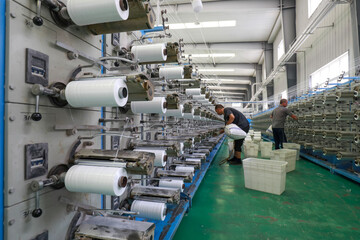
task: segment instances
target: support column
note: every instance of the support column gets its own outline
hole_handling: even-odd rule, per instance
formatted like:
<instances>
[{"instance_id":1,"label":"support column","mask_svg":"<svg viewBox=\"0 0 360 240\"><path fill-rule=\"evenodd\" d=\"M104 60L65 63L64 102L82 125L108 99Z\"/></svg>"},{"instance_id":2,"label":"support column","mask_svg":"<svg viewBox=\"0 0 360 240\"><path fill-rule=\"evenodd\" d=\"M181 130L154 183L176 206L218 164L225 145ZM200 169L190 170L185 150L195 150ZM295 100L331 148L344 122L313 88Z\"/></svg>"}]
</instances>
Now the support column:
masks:
<instances>
[{"instance_id":1,"label":"support column","mask_svg":"<svg viewBox=\"0 0 360 240\"><path fill-rule=\"evenodd\" d=\"M285 52L289 52L290 46L294 41L296 38L296 1L294 0L283 0L283 5L281 9L282 13L282 23L284 36ZM296 85L297 83L297 65L293 63L297 62L296 61L296 54L294 54L292 58L289 60L290 64L286 64L287 82L288 86L286 87L290 88Z\"/></svg>"},{"instance_id":2,"label":"support column","mask_svg":"<svg viewBox=\"0 0 360 240\"><path fill-rule=\"evenodd\" d=\"M251 86L254 83L256 83L256 78L252 77L251 80L251 85L248 85L247 86L247 93L246 97L247 101L250 101L252 96L251 90Z\"/></svg>"},{"instance_id":3,"label":"support column","mask_svg":"<svg viewBox=\"0 0 360 240\"><path fill-rule=\"evenodd\" d=\"M256 65L256 83L260 83L257 85L256 86L256 92L259 88L260 89L262 81L262 65L258 65L260 64Z\"/></svg>"},{"instance_id":4,"label":"support column","mask_svg":"<svg viewBox=\"0 0 360 240\"><path fill-rule=\"evenodd\" d=\"M274 67L273 58L273 44L266 43L265 46L264 53L265 61L264 59L266 74L265 79L269 76L272 71ZM267 85L266 88L267 93L267 97L271 97L272 96L274 92L274 88L273 85Z\"/></svg>"},{"instance_id":5,"label":"support column","mask_svg":"<svg viewBox=\"0 0 360 240\"><path fill-rule=\"evenodd\" d=\"M256 81L257 85L255 87L256 91L254 92L256 92L260 89L262 82L262 65L259 65L259 63L256 67ZM259 102L261 99L262 101L262 92L258 97ZM256 111L260 110L259 109L259 104L256 104Z\"/></svg>"}]
</instances>

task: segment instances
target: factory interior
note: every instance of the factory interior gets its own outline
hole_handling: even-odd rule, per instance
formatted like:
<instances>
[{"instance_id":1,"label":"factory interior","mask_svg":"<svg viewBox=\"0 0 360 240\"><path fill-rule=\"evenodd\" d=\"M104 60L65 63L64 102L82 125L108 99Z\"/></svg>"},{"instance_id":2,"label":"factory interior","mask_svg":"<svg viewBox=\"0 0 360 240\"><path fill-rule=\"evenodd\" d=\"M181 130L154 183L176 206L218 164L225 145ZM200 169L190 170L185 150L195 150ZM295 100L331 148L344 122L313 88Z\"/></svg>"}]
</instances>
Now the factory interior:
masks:
<instances>
[{"instance_id":1,"label":"factory interior","mask_svg":"<svg viewBox=\"0 0 360 240\"><path fill-rule=\"evenodd\" d=\"M360 0L0 0L0 146L1 212L0 239L11 240L134 240L323 239L360 240Z\"/></svg>"}]
</instances>

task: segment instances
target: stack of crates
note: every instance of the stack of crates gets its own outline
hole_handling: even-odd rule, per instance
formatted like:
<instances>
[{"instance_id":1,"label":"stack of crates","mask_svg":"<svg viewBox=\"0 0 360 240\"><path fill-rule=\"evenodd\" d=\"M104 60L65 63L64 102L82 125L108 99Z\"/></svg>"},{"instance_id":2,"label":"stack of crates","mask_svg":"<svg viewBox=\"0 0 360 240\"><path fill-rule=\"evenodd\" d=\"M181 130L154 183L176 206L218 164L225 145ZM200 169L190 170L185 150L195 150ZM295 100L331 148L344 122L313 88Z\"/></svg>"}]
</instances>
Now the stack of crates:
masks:
<instances>
[{"instance_id":1,"label":"stack of crates","mask_svg":"<svg viewBox=\"0 0 360 240\"><path fill-rule=\"evenodd\" d=\"M270 159L272 160L283 161L288 163L286 167L286 172L288 172L292 171L296 169L296 161L297 151L292 149L279 149L271 152L271 154Z\"/></svg>"},{"instance_id":2,"label":"stack of crates","mask_svg":"<svg viewBox=\"0 0 360 240\"><path fill-rule=\"evenodd\" d=\"M261 139L261 132L259 132L255 131L253 137L253 141L259 143L260 143Z\"/></svg>"},{"instance_id":3,"label":"stack of crates","mask_svg":"<svg viewBox=\"0 0 360 240\"><path fill-rule=\"evenodd\" d=\"M234 153L234 141L233 139L227 138L227 141L229 153L228 157L229 159L233 157Z\"/></svg>"},{"instance_id":4,"label":"stack of crates","mask_svg":"<svg viewBox=\"0 0 360 240\"><path fill-rule=\"evenodd\" d=\"M286 167L287 163L283 161L278 161L268 160L253 158L248 158L243 160L244 173L245 183L246 188L265 192L280 195L284 192L286 183Z\"/></svg>"},{"instance_id":5,"label":"stack of crates","mask_svg":"<svg viewBox=\"0 0 360 240\"><path fill-rule=\"evenodd\" d=\"M262 141L261 143L260 141L260 147L261 157L264 158L269 158L271 157L271 153L273 149L273 143L271 142L266 142Z\"/></svg>"},{"instance_id":6,"label":"stack of crates","mask_svg":"<svg viewBox=\"0 0 360 240\"><path fill-rule=\"evenodd\" d=\"M245 158L254 157L258 157L259 148L259 144L252 142L248 141L244 143L243 147Z\"/></svg>"},{"instance_id":7,"label":"stack of crates","mask_svg":"<svg viewBox=\"0 0 360 240\"><path fill-rule=\"evenodd\" d=\"M296 160L299 160L300 158L300 150L301 146L300 144L292 143L283 143L283 148L286 149L290 149L297 150L297 155Z\"/></svg>"}]
</instances>

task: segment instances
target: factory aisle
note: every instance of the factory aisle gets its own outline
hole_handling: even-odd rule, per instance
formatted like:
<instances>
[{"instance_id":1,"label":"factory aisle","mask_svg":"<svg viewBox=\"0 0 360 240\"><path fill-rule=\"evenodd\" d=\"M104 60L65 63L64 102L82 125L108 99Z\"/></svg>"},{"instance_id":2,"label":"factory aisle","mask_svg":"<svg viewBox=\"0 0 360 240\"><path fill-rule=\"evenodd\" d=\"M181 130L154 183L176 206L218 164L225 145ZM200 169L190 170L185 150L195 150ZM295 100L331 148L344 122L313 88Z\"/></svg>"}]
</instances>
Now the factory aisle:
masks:
<instances>
[{"instance_id":1,"label":"factory aisle","mask_svg":"<svg viewBox=\"0 0 360 240\"><path fill-rule=\"evenodd\" d=\"M360 233L360 185L336 175L332 175L329 171L322 168L305 160L297 161L297 170L287 174L286 191L280 196L244 189L243 166L216 165L226 155L227 147L225 143L220 150L206 176L199 188L193 200L193 206L183 220L174 238L176 240L227 239L359 239Z\"/></svg>"}]
</instances>

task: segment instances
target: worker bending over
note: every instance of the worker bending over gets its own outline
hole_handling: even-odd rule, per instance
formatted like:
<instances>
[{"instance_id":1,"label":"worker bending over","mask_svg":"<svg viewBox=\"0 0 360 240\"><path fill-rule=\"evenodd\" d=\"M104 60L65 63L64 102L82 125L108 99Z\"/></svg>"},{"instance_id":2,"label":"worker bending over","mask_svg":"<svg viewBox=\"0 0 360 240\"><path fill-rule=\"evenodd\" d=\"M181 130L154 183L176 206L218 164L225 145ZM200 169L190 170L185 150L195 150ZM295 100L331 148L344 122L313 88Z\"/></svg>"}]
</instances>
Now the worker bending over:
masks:
<instances>
[{"instance_id":1,"label":"worker bending over","mask_svg":"<svg viewBox=\"0 0 360 240\"><path fill-rule=\"evenodd\" d=\"M280 149L280 147L283 148L283 143L287 141L284 129L285 121L286 121L286 117L289 116L295 120L298 120L297 116L296 116L292 113L290 109L287 108L288 103L287 99L281 99L280 101L280 105L276 108L275 108L270 116L271 119L272 117L272 127L273 135L275 143L275 149Z\"/></svg>"},{"instance_id":2,"label":"worker bending over","mask_svg":"<svg viewBox=\"0 0 360 240\"><path fill-rule=\"evenodd\" d=\"M245 132L248 133L248 132L250 128L249 123L245 116L240 112L237 110L233 108L226 108L222 105L219 104L215 106L215 111L216 111L218 115L224 115L225 124L227 125L231 124L235 124ZM228 162L231 164L242 164L241 155L241 148L243 144L244 140L245 139L241 139L237 140L234 140L234 147L235 151L234 158L230 159Z\"/></svg>"}]
</instances>

